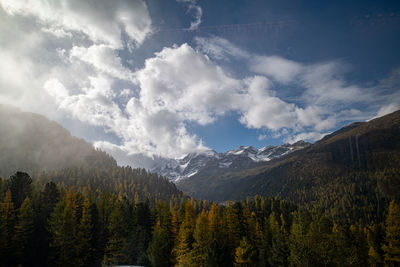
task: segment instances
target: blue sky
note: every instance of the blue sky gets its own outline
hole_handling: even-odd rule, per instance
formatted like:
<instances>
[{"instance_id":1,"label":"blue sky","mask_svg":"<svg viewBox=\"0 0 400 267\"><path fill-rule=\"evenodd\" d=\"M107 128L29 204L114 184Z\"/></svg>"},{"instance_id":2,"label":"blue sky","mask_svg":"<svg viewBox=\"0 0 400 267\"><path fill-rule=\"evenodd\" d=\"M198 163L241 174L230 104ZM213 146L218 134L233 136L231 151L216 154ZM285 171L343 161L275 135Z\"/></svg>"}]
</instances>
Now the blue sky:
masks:
<instances>
[{"instance_id":1,"label":"blue sky","mask_svg":"<svg viewBox=\"0 0 400 267\"><path fill-rule=\"evenodd\" d=\"M103 0L62 0L58 1L32 0L27 4L9 0L0 0L0 73L0 103L14 104L24 110L40 113L60 123L74 134L91 142L115 156L121 163L148 167L147 160L153 156L178 157L190 152L202 151L209 148L221 152L243 145L259 147L304 139L314 141L352 121L364 121L399 109L400 105L400 3L396 1L326 1L162 0L120 0L111 2Z\"/></svg>"}]
</instances>

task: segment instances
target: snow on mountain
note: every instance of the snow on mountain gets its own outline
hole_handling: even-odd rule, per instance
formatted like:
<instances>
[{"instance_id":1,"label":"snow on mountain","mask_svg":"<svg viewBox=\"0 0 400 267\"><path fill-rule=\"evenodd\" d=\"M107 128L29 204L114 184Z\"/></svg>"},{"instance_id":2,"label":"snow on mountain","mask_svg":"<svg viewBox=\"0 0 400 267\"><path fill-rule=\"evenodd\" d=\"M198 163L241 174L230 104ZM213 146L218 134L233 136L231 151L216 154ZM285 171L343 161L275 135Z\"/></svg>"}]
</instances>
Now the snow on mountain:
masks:
<instances>
[{"instance_id":1,"label":"snow on mountain","mask_svg":"<svg viewBox=\"0 0 400 267\"><path fill-rule=\"evenodd\" d=\"M194 176L201 172L208 171L211 169L235 169L246 168L253 164L272 160L288 154L292 152L309 146L310 144L304 141L300 141L293 144L285 144L277 146L268 146L258 149L251 146L241 146L236 149L227 151L226 153L218 153L212 150L208 150L200 153L191 153L180 159L162 159L158 160L156 165L150 170L168 178L174 182L178 182L183 179Z\"/></svg>"}]
</instances>

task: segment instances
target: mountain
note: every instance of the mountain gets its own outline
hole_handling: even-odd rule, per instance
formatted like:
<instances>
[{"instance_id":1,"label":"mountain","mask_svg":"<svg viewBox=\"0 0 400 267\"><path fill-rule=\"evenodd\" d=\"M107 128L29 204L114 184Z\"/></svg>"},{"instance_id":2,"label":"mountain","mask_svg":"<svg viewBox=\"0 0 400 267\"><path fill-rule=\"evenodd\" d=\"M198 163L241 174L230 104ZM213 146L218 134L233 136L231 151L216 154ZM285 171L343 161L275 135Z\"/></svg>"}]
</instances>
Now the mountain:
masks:
<instances>
[{"instance_id":1,"label":"mountain","mask_svg":"<svg viewBox=\"0 0 400 267\"><path fill-rule=\"evenodd\" d=\"M300 141L293 144L285 144L278 146L269 146L259 149L249 146L240 146L239 148L222 153L218 153L212 150L208 150L200 153L191 153L180 159L160 159L152 170L152 171L168 178L174 182L178 183L188 178L199 179L203 176L209 176L211 173L215 175L226 172L246 169L257 166L262 162L266 162L289 154L297 150L308 147L310 144L304 141Z\"/></svg>"},{"instance_id":2,"label":"mountain","mask_svg":"<svg viewBox=\"0 0 400 267\"><path fill-rule=\"evenodd\" d=\"M54 182L62 187L78 189L84 191L90 189L97 192L110 192L139 201L150 200L152 204L159 200L169 201L172 197L179 199L183 193L177 189L175 185L165 178L153 173L150 173L143 169L133 169L129 167L120 167L114 159L106 153L96 149L89 143L81 139L74 137L65 129L57 123L37 114L26 112L7 106L0 106L0 184L1 186L1 177L7 178L18 171L26 172L31 175L35 183L43 185L50 181ZM0 196L5 194L0 186Z\"/></svg>"},{"instance_id":3,"label":"mountain","mask_svg":"<svg viewBox=\"0 0 400 267\"><path fill-rule=\"evenodd\" d=\"M317 205L328 208L338 205L361 205L360 203L356 204L356 200L371 203L377 199L376 195L391 196L399 196L400 188L400 110L386 116L362 123L354 123L326 136L314 144L290 154L260 164L254 167L235 171L231 170L214 174L190 177L179 182L178 187L191 195L195 197L218 201L238 200L257 195L270 196L276 196L309 206Z\"/></svg>"},{"instance_id":4,"label":"mountain","mask_svg":"<svg viewBox=\"0 0 400 267\"><path fill-rule=\"evenodd\" d=\"M50 170L61 169L76 166L85 163L95 166L97 165L116 166L116 161L105 153L97 150L93 146L82 139L71 136L67 130L57 123L37 114L27 112L23 112L13 107L0 105L0 121L1 125L0 130L0 176L7 177L18 171L23 171L33 173L43 170Z\"/></svg>"}]
</instances>

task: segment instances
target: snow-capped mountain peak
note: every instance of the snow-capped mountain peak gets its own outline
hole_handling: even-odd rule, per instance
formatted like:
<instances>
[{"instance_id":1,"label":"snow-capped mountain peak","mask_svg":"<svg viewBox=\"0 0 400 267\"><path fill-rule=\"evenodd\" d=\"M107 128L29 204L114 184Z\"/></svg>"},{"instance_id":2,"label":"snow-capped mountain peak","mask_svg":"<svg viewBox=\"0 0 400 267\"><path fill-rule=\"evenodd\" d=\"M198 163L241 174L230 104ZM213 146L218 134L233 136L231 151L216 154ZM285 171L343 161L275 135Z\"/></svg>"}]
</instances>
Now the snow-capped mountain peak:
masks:
<instances>
[{"instance_id":1,"label":"snow-capped mountain peak","mask_svg":"<svg viewBox=\"0 0 400 267\"><path fill-rule=\"evenodd\" d=\"M258 149L251 146L241 146L236 149L230 150L224 153L218 153L213 150L208 150L196 153L191 153L179 159L164 159L157 163L155 167L151 171L155 172L170 179L175 182L179 182L180 180L194 176L199 173L212 170L227 169L237 170L241 168L247 168L257 163L268 161L283 156L292 152L306 147L310 145L308 142L300 141L293 144L285 144L278 146L268 146Z\"/></svg>"}]
</instances>

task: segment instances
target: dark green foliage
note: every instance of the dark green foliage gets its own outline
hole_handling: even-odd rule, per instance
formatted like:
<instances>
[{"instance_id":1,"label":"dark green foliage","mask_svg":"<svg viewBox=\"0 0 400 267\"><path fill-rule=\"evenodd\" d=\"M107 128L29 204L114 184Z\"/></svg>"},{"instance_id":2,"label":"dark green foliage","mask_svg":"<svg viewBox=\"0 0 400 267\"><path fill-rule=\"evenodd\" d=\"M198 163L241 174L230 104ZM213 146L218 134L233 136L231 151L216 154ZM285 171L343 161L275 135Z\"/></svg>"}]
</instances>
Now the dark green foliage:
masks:
<instances>
[{"instance_id":1,"label":"dark green foliage","mask_svg":"<svg viewBox=\"0 0 400 267\"><path fill-rule=\"evenodd\" d=\"M29 265L29 263L33 261L34 253L33 255L35 240L33 239L34 227L34 211L30 199L27 197L23 202L19 210L18 215L17 221L15 227L15 234L14 238L16 247L16 255L17 263L24 265L24 266Z\"/></svg>"},{"instance_id":2,"label":"dark green foliage","mask_svg":"<svg viewBox=\"0 0 400 267\"><path fill-rule=\"evenodd\" d=\"M0 203L0 257L4 266L10 265L15 263L15 249L14 251L15 246L13 237L14 235L14 226L16 222L15 215L15 211L10 190L8 190L5 195L4 199L2 203Z\"/></svg>"},{"instance_id":3,"label":"dark green foliage","mask_svg":"<svg viewBox=\"0 0 400 267\"><path fill-rule=\"evenodd\" d=\"M57 266L78 265L78 260L76 256L75 243L75 236L74 229L77 225L75 223L73 216L73 209L70 203L64 198L57 204L51 216L49 222L49 231L51 235L50 250L50 262Z\"/></svg>"},{"instance_id":4,"label":"dark green foliage","mask_svg":"<svg viewBox=\"0 0 400 267\"><path fill-rule=\"evenodd\" d=\"M149 245L148 252L150 262L153 267L157 267L172 266L171 252L173 247L173 241L169 232L168 229L158 226L153 232L152 240Z\"/></svg>"},{"instance_id":5,"label":"dark green foliage","mask_svg":"<svg viewBox=\"0 0 400 267\"><path fill-rule=\"evenodd\" d=\"M388 215L386 221L386 241L383 247L384 253L385 251L384 260L385 264L389 266L400 266L400 209L399 205L394 202L396 201L391 201L389 206L389 210Z\"/></svg>"},{"instance_id":6,"label":"dark green foliage","mask_svg":"<svg viewBox=\"0 0 400 267\"><path fill-rule=\"evenodd\" d=\"M121 213L120 203L117 202L111 212L109 220L108 231L109 235L105 250L104 261L105 265L117 265L122 263L123 253L123 249L126 243L126 225L124 225L124 219Z\"/></svg>"},{"instance_id":7,"label":"dark green foliage","mask_svg":"<svg viewBox=\"0 0 400 267\"><path fill-rule=\"evenodd\" d=\"M26 197L31 197L31 195L32 187L31 189L32 179L27 173L18 171L13 175L10 177L9 181L12 198L15 208L19 208Z\"/></svg>"},{"instance_id":8,"label":"dark green foliage","mask_svg":"<svg viewBox=\"0 0 400 267\"><path fill-rule=\"evenodd\" d=\"M66 188L50 182L43 186L33 183L33 199L26 198L19 209L14 208L11 191L7 191L1 203L0 248L2 259L2 266L24 265L57 266L92 266L125 264L151 266L382 266L383 262L390 266L396 266L399 251L398 230L400 223L398 205L394 202L382 202L381 213L375 213L373 221L367 224L363 221L352 220L352 215L343 220L339 220L327 211L316 209L310 210L276 198L257 197L242 202L230 203L222 205L182 198L180 210L176 201L169 203L158 201L152 206L149 201L135 202L122 194L94 192L88 189L80 190L76 187Z\"/></svg>"}]
</instances>

